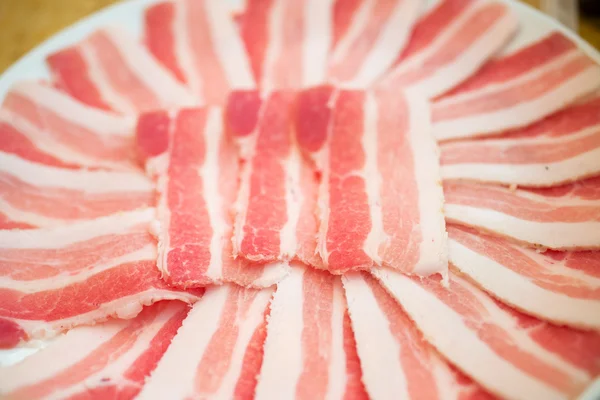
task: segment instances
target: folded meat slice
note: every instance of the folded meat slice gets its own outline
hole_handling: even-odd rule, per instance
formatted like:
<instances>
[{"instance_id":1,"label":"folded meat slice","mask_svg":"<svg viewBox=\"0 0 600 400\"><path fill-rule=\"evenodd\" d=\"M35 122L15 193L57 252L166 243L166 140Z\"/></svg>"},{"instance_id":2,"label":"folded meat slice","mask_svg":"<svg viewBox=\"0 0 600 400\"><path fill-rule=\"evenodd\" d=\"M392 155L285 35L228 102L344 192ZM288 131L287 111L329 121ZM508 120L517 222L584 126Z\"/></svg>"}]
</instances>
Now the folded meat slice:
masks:
<instances>
[{"instance_id":1,"label":"folded meat slice","mask_svg":"<svg viewBox=\"0 0 600 400\"><path fill-rule=\"evenodd\" d=\"M581 181L566 185L543 189L514 189L498 186L452 181L444 182L445 212L447 220L487 231L538 247L554 249L593 249L600 248L600 177Z\"/></svg>"},{"instance_id":2,"label":"folded meat slice","mask_svg":"<svg viewBox=\"0 0 600 400\"><path fill-rule=\"evenodd\" d=\"M549 251L541 252L514 244L506 240L477 233L473 230L451 224L448 228L449 236L449 261L462 273L466 275L494 297L526 313L548 321L575 327L600 330L600 251L564 252Z\"/></svg>"},{"instance_id":3,"label":"folded meat slice","mask_svg":"<svg viewBox=\"0 0 600 400\"><path fill-rule=\"evenodd\" d=\"M269 289L258 290L241 288L233 285L210 286L201 300L195 304L163 357L147 382L137 399L165 399L206 398L215 399L252 398L262 359L262 347L265 339L268 309L273 290Z\"/></svg>"},{"instance_id":4,"label":"folded meat slice","mask_svg":"<svg viewBox=\"0 0 600 400\"><path fill-rule=\"evenodd\" d=\"M54 77L56 85L80 101L94 107L126 114L133 114L160 108L193 105L199 102L170 72L154 59L150 53L127 32L116 28L98 30L80 42L48 56L47 62Z\"/></svg>"},{"instance_id":5,"label":"folded meat slice","mask_svg":"<svg viewBox=\"0 0 600 400\"><path fill-rule=\"evenodd\" d=\"M493 398L471 380L455 370L427 343L409 317L398 304L373 277L364 272L352 272L342 278L349 307L350 316L356 337L358 352L363 368L363 380L371 399L461 399L484 400Z\"/></svg>"},{"instance_id":6,"label":"folded meat slice","mask_svg":"<svg viewBox=\"0 0 600 400\"><path fill-rule=\"evenodd\" d=\"M128 320L111 320L105 323L91 327L79 327L54 340L45 348L13 366L0 368L0 395L4 398L17 399L104 398L131 399L135 397L171 342L187 313L188 309L184 303L175 301L160 303L144 309L136 318Z\"/></svg>"},{"instance_id":7,"label":"folded meat slice","mask_svg":"<svg viewBox=\"0 0 600 400\"><path fill-rule=\"evenodd\" d=\"M508 5L499 1L457 0L443 0L421 18L414 28L409 43L396 61L396 65L378 81L381 86L414 87L430 98L436 97L451 89L475 73L490 58L502 48L515 32L518 26L518 18Z\"/></svg>"},{"instance_id":8,"label":"folded meat slice","mask_svg":"<svg viewBox=\"0 0 600 400\"><path fill-rule=\"evenodd\" d=\"M555 326L520 313L498 302L469 282L451 273L449 286L445 287L438 279L430 278L426 279L412 278L390 270L376 270L372 272L400 303L404 310L431 344L445 357L457 367L492 393L502 397L520 399L566 399L575 397L600 373L600 335L596 332L585 332L563 327Z\"/></svg>"},{"instance_id":9,"label":"folded meat slice","mask_svg":"<svg viewBox=\"0 0 600 400\"><path fill-rule=\"evenodd\" d=\"M479 72L452 91L435 101L432 106L433 129L435 137L439 140L444 140L488 135L511 129L525 126L537 121L557 111L600 88L600 66L561 33L554 32L539 40L510 54L488 62Z\"/></svg>"},{"instance_id":10,"label":"folded meat slice","mask_svg":"<svg viewBox=\"0 0 600 400\"><path fill-rule=\"evenodd\" d=\"M148 232L154 209L146 209L74 224L66 227L26 230L0 231L0 347L13 347L23 340L47 337L79 325L92 324L112 316L125 319L134 317L141 311L143 306L162 300L173 299L194 303L201 294L203 289L186 291L171 288L162 279L155 265L156 255L156 243Z\"/></svg>"},{"instance_id":11,"label":"folded meat slice","mask_svg":"<svg viewBox=\"0 0 600 400\"><path fill-rule=\"evenodd\" d=\"M356 352L354 337L350 326L340 278L323 271L310 268L300 264L295 264L289 277L279 283L271 304L264 347L264 358L256 389L256 399L284 398L289 399L368 399L361 381L361 369Z\"/></svg>"},{"instance_id":12,"label":"folded meat slice","mask_svg":"<svg viewBox=\"0 0 600 400\"><path fill-rule=\"evenodd\" d=\"M223 105L231 89L249 89L255 86L249 61L226 2L207 0L183 0L181 1L164 1L153 5L146 10L144 19L145 43L149 50L179 81L187 86L205 105Z\"/></svg>"},{"instance_id":13,"label":"folded meat slice","mask_svg":"<svg viewBox=\"0 0 600 400\"><path fill-rule=\"evenodd\" d=\"M600 97L595 96L552 115L539 122L526 127L505 132L502 136L487 139L449 142L441 145L442 176L446 179L465 179L479 181L540 187L544 187L562 184L600 174L600 101Z\"/></svg>"}]
</instances>

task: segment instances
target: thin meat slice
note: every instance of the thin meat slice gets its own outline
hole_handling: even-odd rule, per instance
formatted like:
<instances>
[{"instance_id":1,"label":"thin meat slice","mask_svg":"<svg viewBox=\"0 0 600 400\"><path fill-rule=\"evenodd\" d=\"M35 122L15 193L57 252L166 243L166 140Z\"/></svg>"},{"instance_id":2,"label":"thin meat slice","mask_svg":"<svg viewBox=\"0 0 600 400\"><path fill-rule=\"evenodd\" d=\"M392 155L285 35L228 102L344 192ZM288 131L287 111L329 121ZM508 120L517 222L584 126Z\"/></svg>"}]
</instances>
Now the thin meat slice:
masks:
<instances>
[{"instance_id":1,"label":"thin meat slice","mask_svg":"<svg viewBox=\"0 0 600 400\"><path fill-rule=\"evenodd\" d=\"M378 83L383 86L404 87L414 87L431 99L448 91L472 75L510 39L518 27L518 18L508 5L499 1L455 0L443 0L431 10L416 24L408 45L397 59L396 64Z\"/></svg>"},{"instance_id":2,"label":"thin meat slice","mask_svg":"<svg viewBox=\"0 0 600 400\"><path fill-rule=\"evenodd\" d=\"M442 144L441 149L442 176L447 179L464 179L507 184L514 184L537 187L544 187L562 184L600 174L600 97L594 97L550 116L537 123L522 128L509 131L499 137L482 140L456 141Z\"/></svg>"},{"instance_id":3,"label":"thin meat slice","mask_svg":"<svg viewBox=\"0 0 600 400\"><path fill-rule=\"evenodd\" d=\"M432 399L478 399L493 399L475 383L455 370L427 343L409 317L377 281L365 272L353 272L342 277L352 323L356 337L359 357L363 366L365 385L371 399Z\"/></svg>"},{"instance_id":4,"label":"thin meat slice","mask_svg":"<svg viewBox=\"0 0 600 400\"><path fill-rule=\"evenodd\" d=\"M449 235L450 262L462 273L466 275L494 297L528 314L557 323L575 327L600 330L600 251L565 252L547 251L541 252L514 244L504 239L488 236L460 226L450 225L448 229Z\"/></svg>"},{"instance_id":5,"label":"thin meat slice","mask_svg":"<svg viewBox=\"0 0 600 400\"><path fill-rule=\"evenodd\" d=\"M342 399L347 398L368 399L361 381L361 367L357 357L353 334L349 322L340 278L328 273L297 264L292 267L291 275L279 283L272 302L270 315L268 320L266 341L264 347L264 358L256 389L256 399L284 398L289 399Z\"/></svg>"},{"instance_id":6,"label":"thin meat slice","mask_svg":"<svg viewBox=\"0 0 600 400\"><path fill-rule=\"evenodd\" d=\"M409 42L410 35L424 3L419 0L363 0L358 2L354 0L336 0L333 26L335 45L330 55L328 69L328 81L341 82L357 87L364 88L370 85L393 65L396 58Z\"/></svg>"},{"instance_id":7,"label":"thin meat slice","mask_svg":"<svg viewBox=\"0 0 600 400\"><path fill-rule=\"evenodd\" d=\"M162 1L146 9L144 21L145 43L149 50L163 66L170 70L175 77L189 88L203 104L216 105L224 105L229 91L233 89L249 89L255 86L249 61L226 2L207 0Z\"/></svg>"},{"instance_id":8,"label":"thin meat slice","mask_svg":"<svg viewBox=\"0 0 600 400\"><path fill-rule=\"evenodd\" d=\"M256 380L262 361L262 349L266 332L266 318L269 302L272 296L272 289L246 289L231 285L225 285L218 287L214 286L207 289L203 298L196 303L173 340L171 345L148 380L138 399L164 399L168 398L181 399L193 398L228 399L245 399L253 397Z\"/></svg>"},{"instance_id":9,"label":"thin meat slice","mask_svg":"<svg viewBox=\"0 0 600 400\"><path fill-rule=\"evenodd\" d=\"M487 231L538 247L554 249L591 249L600 248L600 178L593 178L566 185L543 189L512 189L499 186L462 182L444 182L445 206L445 213L447 220Z\"/></svg>"},{"instance_id":10,"label":"thin meat slice","mask_svg":"<svg viewBox=\"0 0 600 400\"><path fill-rule=\"evenodd\" d=\"M171 342L187 313L188 307L183 303L174 301L160 303L144 309L136 318L128 320L114 320L92 327L78 327L53 341L45 348L13 366L0 368L0 397L13 399L49 399L66 398L73 399L104 398L132 399L138 394L151 372L155 367Z\"/></svg>"},{"instance_id":11,"label":"thin meat slice","mask_svg":"<svg viewBox=\"0 0 600 400\"><path fill-rule=\"evenodd\" d=\"M0 114L2 140L0 146L2 151L16 154L31 161L56 166L75 166L124 170L136 168L133 134L134 119L96 109L78 101L58 90L43 84L31 82L22 82L12 87L6 96ZM28 146L20 145L29 142Z\"/></svg>"},{"instance_id":12,"label":"thin meat slice","mask_svg":"<svg viewBox=\"0 0 600 400\"><path fill-rule=\"evenodd\" d=\"M148 51L125 31L116 28L97 30L81 42L52 54L46 60L54 77L56 85L80 101L94 107L126 114L135 114L139 112L168 107L192 105L199 102L170 72L154 59Z\"/></svg>"},{"instance_id":13,"label":"thin meat slice","mask_svg":"<svg viewBox=\"0 0 600 400\"><path fill-rule=\"evenodd\" d=\"M0 325L8 328L1 330L0 341L1 347L13 347L23 340L50 337L57 333L79 325L92 324L112 316L125 319L135 317L145 306L161 300L174 299L190 302L196 301L203 290L185 291L171 288L162 279L155 265L156 255L156 243L148 232L154 209L146 209L75 224L65 227L28 230L0 231Z\"/></svg>"},{"instance_id":14,"label":"thin meat slice","mask_svg":"<svg viewBox=\"0 0 600 400\"><path fill-rule=\"evenodd\" d=\"M338 274L355 269L368 269L374 266L388 266L410 274L426 275L445 272L447 268L446 234L444 225L442 189L440 185L437 150L434 139L430 134L429 109L425 99L414 95L403 95L394 90L362 91L341 90L336 96L331 118L331 124L327 146L319 204L321 221L318 243L319 252L330 272Z\"/></svg>"},{"instance_id":15,"label":"thin meat slice","mask_svg":"<svg viewBox=\"0 0 600 400\"><path fill-rule=\"evenodd\" d=\"M488 135L511 129L525 126L537 121L571 104L582 97L593 92L600 87L600 66L561 33L555 32L515 52L487 63L479 72L448 94L434 102L432 106L433 128L435 137L439 140L444 140Z\"/></svg>"},{"instance_id":16,"label":"thin meat slice","mask_svg":"<svg viewBox=\"0 0 600 400\"><path fill-rule=\"evenodd\" d=\"M140 172L123 172L76 170L52 167L27 161L12 154L0 152L0 215L4 215L0 224L1 229L9 228L10 223L22 223L30 226L45 227L56 226L151 206L154 202L154 189L151 181Z\"/></svg>"}]
</instances>

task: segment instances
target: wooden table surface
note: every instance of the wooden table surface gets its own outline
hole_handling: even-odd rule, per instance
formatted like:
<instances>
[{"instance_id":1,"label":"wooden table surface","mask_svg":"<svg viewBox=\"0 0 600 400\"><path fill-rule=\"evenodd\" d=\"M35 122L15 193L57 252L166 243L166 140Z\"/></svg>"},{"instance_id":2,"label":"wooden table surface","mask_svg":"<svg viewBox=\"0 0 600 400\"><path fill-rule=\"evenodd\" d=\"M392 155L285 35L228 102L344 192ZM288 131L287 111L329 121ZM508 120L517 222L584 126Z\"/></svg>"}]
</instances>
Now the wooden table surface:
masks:
<instances>
[{"instance_id":1,"label":"wooden table surface","mask_svg":"<svg viewBox=\"0 0 600 400\"><path fill-rule=\"evenodd\" d=\"M42 41L61 29L75 22L79 19L119 0L0 0L0 73L24 54ZM584 19L580 22L580 34L593 45L600 49L600 23ZM521 0L536 7L540 0Z\"/></svg>"}]
</instances>

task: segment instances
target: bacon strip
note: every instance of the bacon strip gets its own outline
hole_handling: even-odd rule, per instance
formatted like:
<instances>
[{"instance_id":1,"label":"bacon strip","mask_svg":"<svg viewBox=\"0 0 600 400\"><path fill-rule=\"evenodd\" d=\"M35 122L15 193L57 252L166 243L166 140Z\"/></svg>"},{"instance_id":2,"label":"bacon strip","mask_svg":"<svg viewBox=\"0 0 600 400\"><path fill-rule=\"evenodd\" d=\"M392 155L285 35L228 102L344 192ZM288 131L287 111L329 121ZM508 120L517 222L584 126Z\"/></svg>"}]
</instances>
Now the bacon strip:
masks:
<instances>
[{"instance_id":1,"label":"bacon strip","mask_svg":"<svg viewBox=\"0 0 600 400\"><path fill-rule=\"evenodd\" d=\"M182 1L167 1L156 4L146 10L144 23L146 44L151 53L201 100L204 104L221 105L225 103L229 91L233 89L251 89L255 86L249 62L242 41L238 35L235 25L229 14L229 8L223 1L201 0L184 0Z\"/></svg>"},{"instance_id":2,"label":"bacon strip","mask_svg":"<svg viewBox=\"0 0 600 400\"><path fill-rule=\"evenodd\" d=\"M152 208L75 224L65 227L24 231L0 231L0 321L0 325L13 328L1 331L0 340L2 347L16 346L23 339L47 337L78 325L89 324L114 316L121 318L132 318L140 312L143 305L149 305L159 300L172 299L195 302L203 290L189 291L176 290L166 285L155 266L156 254L156 243L147 231L154 212Z\"/></svg>"},{"instance_id":3,"label":"bacon strip","mask_svg":"<svg viewBox=\"0 0 600 400\"><path fill-rule=\"evenodd\" d=\"M143 310L136 318L129 320L113 320L97 326L76 328L53 341L47 347L14 366L0 368L0 395L4 398L18 399L83 398L110 398L129 399L135 397L171 342L187 313L187 306L180 302L163 302Z\"/></svg>"},{"instance_id":4,"label":"bacon strip","mask_svg":"<svg viewBox=\"0 0 600 400\"><path fill-rule=\"evenodd\" d=\"M494 233L536 246L554 249L588 249L600 247L600 178L594 178L567 185L544 189L520 189L512 190L504 187L461 182L444 182L444 192L446 201L445 212L447 220Z\"/></svg>"},{"instance_id":5,"label":"bacon strip","mask_svg":"<svg viewBox=\"0 0 600 400\"><path fill-rule=\"evenodd\" d=\"M600 329L600 252L557 252L549 250L543 253L519 246L502 239L480 234L466 228L452 225L448 227L450 239L450 262L461 272L467 275L485 290L498 299L531 315L554 322L580 328Z\"/></svg>"},{"instance_id":6,"label":"bacon strip","mask_svg":"<svg viewBox=\"0 0 600 400\"><path fill-rule=\"evenodd\" d=\"M318 399L367 398L361 379L360 364L358 360L352 331L348 323L347 311L340 278L324 272L298 265L292 267L291 275L279 283L272 302L267 331L267 336L264 348L264 360L258 379L256 390L256 399L276 398Z\"/></svg>"},{"instance_id":7,"label":"bacon strip","mask_svg":"<svg viewBox=\"0 0 600 400\"><path fill-rule=\"evenodd\" d=\"M438 100L432 105L433 128L436 139L443 140L488 135L506 130L525 126L541 119L593 92L600 87L600 67L573 43L561 34L555 32L538 41L511 54L487 63L478 73L451 92Z\"/></svg>"},{"instance_id":8,"label":"bacon strip","mask_svg":"<svg viewBox=\"0 0 600 400\"><path fill-rule=\"evenodd\" d=\"M50 55L47 61L57 85L62 89L80 101L94 107L126 114L136 114L141 111L197 104L198 100L163 67L159 64L143 46L137 43L127 32L115 28L97 31L79 43Z\"/></svg>"},{"instance_id":9,"label":"bacon strip","mask_svg":"<svg viewBox=\"0 0 600 400\"><path fill-rule=\"evenodd\" d=\"M273 291L269 289L258 290L246 289L231 285L208 288L202 300L195 304L172 343L140 394L139 399L194 398L226 399L241 398L252 398L262 359L262 347L266 332L266 316Z\"/></svg>"},{"instance_id":10,"label":"bacon strip","mask_svg":"<svg viewBox=\"0 0 600 400\"><path fill-rule=\"evenodd\" d=\"M585 332L551 325L520 313L496 302L484 292L457 276L450 274L450 287L445 287L436 279L422 279L408 277L392 271L376 270L374 274L378 277L386 288L401 304L405 311L432 345L452 363L491 392L501 397L512 398L566 399L576 397L600 371L600 335L595 332Z\"/></svg>"},{"instance_id":11,"label":"bacon strip","mask_svg":"<svg viewBox=\"0 0 600 400\"><path fill-rule=\"evenodd\" d=\"M408 45L396 61L397 65L381 79L379 84L384 87L414 87L431 99L448 91L472 75L510 39L518 27L518 19L507 4L497 1L457 0L443 0L431 10L416 24Z\"/></svg>"},{"instance_id":12,"label":"bacon strip","mask_svg":"<svg viewBox=\"0 0 600 400\"><path fill-rule=\"evenodd\" d=\"M467 179L480 181L541 187L557 185L600 174L600 98L596 97L585 102L574 105L543 120L527 127L510 131L500 137L484 140L462 141L442 144L442 176L447 179Z\"/></svg>"}]
</instances>

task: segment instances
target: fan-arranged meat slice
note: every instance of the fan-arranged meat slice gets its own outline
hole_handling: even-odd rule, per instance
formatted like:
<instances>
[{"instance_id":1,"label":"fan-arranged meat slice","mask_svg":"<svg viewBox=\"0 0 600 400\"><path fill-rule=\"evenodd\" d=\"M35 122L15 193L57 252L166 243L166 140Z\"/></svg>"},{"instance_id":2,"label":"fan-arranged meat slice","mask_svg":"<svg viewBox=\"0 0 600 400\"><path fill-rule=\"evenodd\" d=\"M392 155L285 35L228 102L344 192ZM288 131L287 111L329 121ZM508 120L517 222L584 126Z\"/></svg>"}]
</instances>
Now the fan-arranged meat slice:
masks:
<instances>
[{"instance_id":1,"label":"fan-arranged meat slice","mask_svg":"<svg viewBox=\"0 0 600 400\"><path fill-rule=\"evenodd\" d=\"M449 261L462 273L466 275L496 298L526 313L550 321L571 326L600 330L600 251L563 252L549 251L541 252L514 244L506 240L476 233L472 230L452 225L448 227L449 233Z\"/></svg>"},{"instance_id":2,"label":"fan-arranged meat slice","mask_svg":"<svg viewBox=\"0 0 600 400\"><path fill-rule=\"evenodd\" d=\"M224 285L219 287L214 286L207 289L203 298L195 304L163 357L140 394L139 399L184 399L188 398L233 399L252 398L262 360L262 347L265 339L268 309L268 305L272 295L272 289L246 289L231 285Z\"/></svg>"},{"instance_id":3,"label":"fan-arranged meat slice","mask_svg":"<svg viewBox=\"0 0 600 400\"><path fill-rule=\"evenodd\" d=\"M115 28L96 31L81 42L50 55L47 60L57 86L79 100L94 107L126 114L135 114L139 112L168 107L185 106L195 104L199 101L160 64L152 56L148 51L125 31Z\"/></svg>"},{"instance_id":4,"label":"fan-arranged meat slice","mask_svg":"<svg viewBox=\"0 0 600 400\"><path fill-rule=\"evenodd\" d=\"M397 65L381 79L379 84L385 87L414 87L430 98L439 96L471 76L511 38L518 26L518 19L508 4L497 1L461 0L443 0L423 17L415 27L408 45L396 61Z\"/></svg>"},{"instance_id":5,"label":"fan-arranged meat slice","mask_svg":"<svg viewBox=\"0 0 600 400\"><path fill-rule=\"evenodd\" d=\"M446 143L441 146L442 176L447 179L463 179L538 187L553 186L600 174L600 98L595 97L584 102L574 105L539 122L526 127L507 132L500 137L481 140L458 141Z\"/></svg>"},{"instance_id":6,"label":"fan-arranged meat slice","mask_svg":"<svg viewBox=\"0 0 600 400\"><path fill-rule=\"evenodd\" d=\"M0 343L0 347L13 347L23 340L50 336L78 325L91 324L111 316L122 318L132 318L140 312L143 305L148 305L160 300L173 299L193 302L201 295L202 289L191 291L176 290L168 286L162 279L155 265L156 255L156 243L147 231L154 212L152 208L74 224L66 227L31 230L0 231Z\"/></svg>"},{"instance_id":7,"label":"fan-arranged meat slice","mask_svg":"<svg viewBox=\"0 0 600 400\"><path fill-rule=\"evenodd\" d=\"M462 399L483 400L492 398L476 384L452 368L425 340L409 317L395 300L381 286L377 281L366 273L348 273L342 278L349 307L350 316L356 337L358 352L363 368L363 380L371 399Z\"/></svg>"},{"instance_id":8,"label":"fan-arranged meat slice","mask_svg":"<svg viewBox=\"0 0 600 400\"><path fill-rule=\"evenodd\" d=\"M187 305L177 301L160 303L145 309L134 319L126 320L112 320L97 326L75 328L53 341L45 348L15 366L0 368L0 397L10 399L50 399L67 398L72 399L107 398L130 399L135 397L171 342L187 313Z\"/></svg>"},{"instance_id":9,"label":"fan-arranged meat slice","mask_svg":"<svg viewBox=\"0 0 600 400\"><path fill-rule=\"evenodd\" d=\"M153 205L155 195L151 182L142 173L77 170L58 168L30 162L11 154L0 152L0 222L0 229L8 229L13 224L31 227L55 226L108 215L119 212L133 210Z\"/></svg>"},{"instance_id":10,"label":"fan-arranged meat slice","mask_svg":"<svg viewBox=\"0 0 600 400\"><path fill-rule=\"evenodd\" d=\"M132 169L136 167L133 150L133 140L134 120L126 117L96 109L78 101L58 90L42 84L30 82L23 82L14 86L5 97L0 113L1 133L0 150L11 153L31 161L59 167L74 166L114 169Z\"/></svg>"},{"instance_id":11,"label":"fan-arranged meat slice","mask_svg":"<svg viewBox=\"0 0 600 400\"><path fill-rule=\"evenodd\" d=\"M496 186L462 182L444 182L445 206L445 215L448 220L505 236L517 241L525 242L537 247L556 249L583 249L600 248L600 178L594 178L566 185L543 189L514 189Z\"/></svg>"},{"instance_id":12,"label":"fan-arranged meat slice","mask_svg":"<svg viewBox=\"0 0 600 400\"><path fill-rule=\"evenodd\" d=\"M396 58L407 45L411 33L424 3L419 0L337 0L333 14L333 26L334 46L329 57L328 74L328 80L335 82L341 82L362 88L370 85L393 65Z\"/></svg>"},{"instance_id":13,"label":"fan-arranged meat slice","mask_svg":"<svg viewBox=\"0 0 600 400\"><path fill-rule=\"evenodd\" d=\"M447 266L446 234L444 224L442 190L439 177L437 149L430 131L429 109L424 99L416 96L406 96L394 90L366 92L341 90L335 97L326 149L322 156L324 168L319 200L321 220L318 249L325 264L332 273L342 273L355 269L367 269L377 265L385 265L410 274L428 275L434 273L445 273Z\"/></svg>"},{"instance_id":14,"label":"fan-arranged meat slice","mask_svg":"<svg viewBox=\"0 0 600 400\"><path fill-rule=\"evenodd\" d=\"M292 267L291 275L279 283L272 302L270 315L268 320L266 341L264 347L264 358L256 389L256 399L286 398L307 399L341 399L348 398L367 399L361 380L361 370L357 355L353 334L350 326L340 278L327 273L297 264Z\"/></svg>"},{"instance_id":15,"label":"fan-arranged meat slice","mask_svg":"<svg viewBox=\"0 0 600 400\"><path fill-rule=\"evenodd\" d=\"M437 140L443 140L487 135L528 125L550 115L584 96L593 92L600 87L600 66L572 42L561 34L556 32L513 53L489 62L475 75L460 85L455 90L434 102L432 106L433 128Z\"/></svg>"},{"instance_id":16,"label":"fan-arranged meat slice","mask_svg":"<svg viewBox=\"0 0 600 400\"><path fill-rule=\"evenodd\" d=\"M255 86L249 61L246 54L243 43L230 16L226 2L209 0L161 1L145 11L145 41L150 52L201 100L203 104L218 105L224 104L230 89L249 89Z\"/></svg>"},{"instance_id":17,"label":"fan-arranged meat slice","mask_svg":"<svg viewBox=\"0 0 600 400\"><path fill-rule=\"evenodd\" d=\"M600 372L600 335L596 332L585 332L552 325L520 313L495 301L487 294L461 278L450 273L450 287L444 287L439 280L412 278L390 270L377 270L373 272L398 301L426 338L444 357L491 392L502 397L520 399L564 399L576 397Z\"/></svg>"},{"instance_id":18,"label":"fan-arranged meat slice","mask_svg":"<svg viewBox=\"0 0 600 400\"><path fill-rule=\"evenodd\" d=\"M148 161L153 173L158 176L159 203L157 216L158 222L156 232L159 242L158 266L164 279L174 285L182 287L196 287L214 283L233 282L244 286L261 287L273 285L289 272L285 263L256 264L240 257L234 260L232 244L233 218L229 215L237 193L239 169L235 143L224 133L223 114L219 108L183 109L169 117L167 112L156 112L144 115L139 119L137 136L142 152L153 158Z\"/></svg>"}]
</instances>

